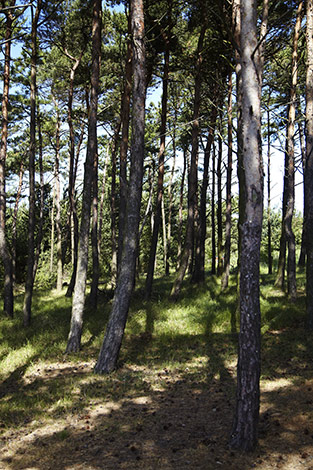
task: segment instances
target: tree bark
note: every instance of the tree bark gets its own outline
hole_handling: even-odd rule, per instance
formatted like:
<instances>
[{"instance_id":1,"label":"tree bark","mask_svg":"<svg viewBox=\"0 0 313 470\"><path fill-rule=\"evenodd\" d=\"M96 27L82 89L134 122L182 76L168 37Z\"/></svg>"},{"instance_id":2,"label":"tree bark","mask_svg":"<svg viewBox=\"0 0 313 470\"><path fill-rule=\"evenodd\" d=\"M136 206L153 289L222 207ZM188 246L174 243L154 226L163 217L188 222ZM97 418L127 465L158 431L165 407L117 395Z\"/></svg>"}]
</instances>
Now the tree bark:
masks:
<instances>
[{"instance_id":1,"label":"tree bark","mask_svg":"<svg viewBox=\"0 0 313 470\"><path fill-rule=\"evenodd\" d=\"M91 233L92 249L92 267L93 265L92 278L89 299L90 306L95 310L97 309L98 299L99 272L99 254L98 247L99 249L98 240L98 150L96 147L96 151L94 156L93 169L92 192L92 229Z\"/></svg>"},{"instance_id":2,"label":"tree bark","mask_svg":"<svg viewBox=\"0 0 313 470\"><path fill-rule=\"evenodd\" d=\"M177 260L177 269L179 269L180 261L182 253L182 243L183 221L183 208L184 196L185 178L187 166L187 148L183 148L183 169L181 177L180 191L179 204L179 214L178 237Z\"/></svg>"},{"instance_id":3,"label":"tree bark","mask_svg":"<svg viewBox=\"0 0 313 470\"><path fill-rule=\"evenodd\" d=\"M237 398L234 422L230 443L232 447L247 451L251 450L256 446L258 438L259 405L260 395L259 387L260 371L260 314L259 291L259 272L260 250L263 210L263 172L261 158L261 108L260 104L261 86L257 43L257 0L241 0L241 60L242 82L243 158L246 198L244 223L241 228L242 232L242 239L240 273L240 326L237 377Z\"/></svg>"},{"instance_id":4,"label":"tree bark","mask_svg":"<svg viewBox=\"0 0 313 470\"><path fill-rule=\"evenodd\" d=\"M5 46L4 53L5 57L4 66L2 102L2 128L1 135L0 158L0 252L4 268L4 290L3 294L4 302L4 313L13 318L14 307L13 284L13 278L12 261L7 244L6 233L6 191L5 184L8 130L8 111L9 97L10 75L11 43L13 19L12 13L9 9L6 13L6 19ZM11 1L9 6L14 6L16 1ZM3 7L6 5L2 2Z\"/></svg>"},{"instance_id":5,"label":"tree bark","mask_svg":"<svg viewBox=\"0 0 313 470\"><path fill-rule=\"evenodd\" d=\"M131 156L131 165L127 213L127 222L125 229L124 245L120 268L113 303L112 310L101 349L95 369L95 373L111 373L116 367L127 318L132 290L134 285L138 239L143 171L144 149L145 109L146 80L145 71L144 17L143 0L131 0L131 26L133 42L133 61L134 65L133 72L133 110Z\"/></svg>"},{"instance_id":6,"label":"tree bark","mask_svg":"<svg viewBox=\"0 0 313 470\"><path fill-rule=\"evenodd\" d=\"M35 190L35 166L36 144L36 97L37 93L36 80L37 54L37 28L41 9L42 1L38 0L34 17L32 21L31 42L31 61L30 104L30 136L29 159L29 210L28 233L28 252L27 269L24 300L23 311L24 326L26 327L30 325L31 321L31 312L34 277L35 247Z\"/></svg>"},{"instance_id":7,"label":"tree bark","mask_svg":"<svg viewBox=\"0 0 313 470\"><path fill-rule=\"evenodd\" d=\"M308 0L306 4L306 14L307 18L306 35L307 54L306 71L306 176L305 195L307 211L306 225L307 231L306 243L307 251L306 278L306 300L307 322L311 331L313 328L313 244L313 239L312 235L313 231L313 4L312 0Z\"/></svg>"},{"instance_id":8,"label":"tree bark","mask_svg":"<svg viewBox=\"0 0 313 470\"><path fill-rule=\"evenodd\" d=\"M15 202L13 213L12 230L12 268L13 284L15 283L16 273L16 265L17 231L17 219L19 203L21 197L22 191L23 180L24 170L24 162L25 161L21 160L20 165L19 176L19 180L17 192Z\"/></svg>"},{"instance_id":9,"label":"tree bark","mask_svg":"<svg viewBox=\"0 0 313 470\"><path fill-rule=\"evenodd\" d=\"M77 271L73 298L71 324L66 351L67 353L76 352L80 349L83 320L83 313L85 301L85 295L87 276L89 235L90 221L91 200L93 173L93 168L95 156L97 152L97 118L98 96L100 69L101 43L101 0L94 0L93 9L92 34L92 55L91 78L91 96L89 117L88 124L88 139L84 178L84 184L82 206L81 222L80 226Z\"/></svg>"}]
</instances>

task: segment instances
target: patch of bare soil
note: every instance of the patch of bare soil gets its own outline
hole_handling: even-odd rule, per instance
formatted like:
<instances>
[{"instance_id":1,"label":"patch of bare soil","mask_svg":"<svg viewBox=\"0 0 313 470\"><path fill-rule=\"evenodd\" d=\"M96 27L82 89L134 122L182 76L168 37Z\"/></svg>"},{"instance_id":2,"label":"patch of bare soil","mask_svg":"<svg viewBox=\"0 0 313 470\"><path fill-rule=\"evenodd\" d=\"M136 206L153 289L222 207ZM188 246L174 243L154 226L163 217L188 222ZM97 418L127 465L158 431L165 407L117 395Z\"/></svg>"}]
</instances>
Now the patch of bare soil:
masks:
<instances>
[{"instance_id":1,"label":"patch of bare soil","mask_svg":"<svg viewBox=\"0 0 313 470\"><path fill-rule=\"evenodd\" d=\"M291 364L291 374L279 373L279 377L267 377L262 380L262 395L259 445L255 452L246 455L228 448L228 439L231 428L234 406L236 366L233 359L218 373L213 376L207 376L194 369L149 369L145 367L125 366L115 373L114 387L123 389L123 394L107 396L101 378L92 375L92 363L57 363L27 375L24 380L25 387L33 387L39 379L48 387L56 380L61 381L71 379L78 384L73 392L84 405L78 410L73 406L71 410L57 416L50 407L40 418L25 421L23 425L3 432L0 443L0 470L106 470L133 469L155 470L188 469L232 469L236 470L259 469L313 470L313 381L311 372L297 384L294 377L303 364Z\"/></svg>"}]
</instances>

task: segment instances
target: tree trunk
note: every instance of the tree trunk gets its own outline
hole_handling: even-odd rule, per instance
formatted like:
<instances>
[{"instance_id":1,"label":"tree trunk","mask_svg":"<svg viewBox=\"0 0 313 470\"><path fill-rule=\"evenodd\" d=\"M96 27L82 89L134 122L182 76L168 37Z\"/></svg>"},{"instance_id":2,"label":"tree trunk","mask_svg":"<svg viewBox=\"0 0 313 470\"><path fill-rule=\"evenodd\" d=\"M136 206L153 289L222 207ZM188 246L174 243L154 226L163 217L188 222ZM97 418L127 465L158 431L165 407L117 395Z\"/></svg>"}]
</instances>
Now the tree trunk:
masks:
<instances>
[{"instance_id":1,"label":"tree trunk","mask_svg":"<svg viewBox=\"0 0 313 470\"><path fill-rule=\"evenodd\" d=\"M303 221L302 228L301 243L301 247L300 254L298 262L298 266L304 268L306 264L306 217L307 219L306 212L306 201L305 194L306 180L305 182L306 176L306 155L305 142L304 135L302 127L302 123L298 123L300 141L301 153L302 170L303 176Z\"/></svg>"},{"instance_id":2,"label":"tree trunk","mask_svg":"<svg viewBox=\"0 0 313 470\"><path fill-rule=\"evenodd\" d=\"M92 205L92 229L91 233L92 249L92 254L93 268L92 275L91 288L89 298L89 302L91 307L95 310L97 309L98 299L99 272L98 230L98 150L96 147L96 151L94 156L93 169L92 194L93 192Z\"/></svg>"},{"instance_id":3,"label":"tree trunk","mask_svg":"<svg viewBox=\"0 0 313 470\"><path fill-rule=\"evenodd\" d=\"M13 213L12 230L12 268L13 284L15 283L16 271L16 256L17 234L17 218L19 203L21 197L24 171L24 162L25 161L21 160L19 174L19 180L17 192L15 202Z\"/></svg>"},{"instance_id":4,"label":"tree trunk","mask_svg":"<svg viewBox=\"0 0 313 470\"><path fill-rule=\"evenodd\" d=\"M120 149L120 172L119 176L120 188L119 214L118 237L118 246L117 269L119 271L119 266L122 255L126 214L128 187L127 176L127 155L129 136L130 107L130 103L132 87L132 55L131 32L131 24L130 13L129 11L128 20L128 32L129 34L127 44L127 50L125 71L124 90L122 98L121 115L121 121L122 131Z\"/></svg>"},{"instance_id":5,"label":"tree trunk","mask_svg":"<svg viewBox=\"0 0 313 470\"><path fill-rule=\"evenodd\" d=\"M187 148L183 148L183 169L181 179L180 189L179 206L179 214L178 237L177 260L176 268L179 269L180 261L182 253L182 242L183 220L183 206L184 196L185 178L187 166Z\"/></svg>"},{"instance_id":6,"label":"tree trunk","mask_svg":"<svg viewBox=\"0 0 313 470\"><path fill-rule=\"evenodd\" d=\"M165 273L167 277L170 272L170 262L169 262L171 251L171 245L172 219L173 201L173 197L172 188L175 170L176 160L176 131L177 115L177 111L175 108L175 114L173 126L173 137L172 135L173 143L173 161L172 166L168 188L168 195L169 207L168 212L167 237L167 254L165 262Z\"/></svg>"},{"instance_id":7,"label":"tree trunk","mask_svg":"<svg viewBox=\"0 0 313 470\"><path fill-rule=\"evenodd\" d=\"M287 266L288 282L288 294L293 302L296 298L297 294L296 281L296 254L295 237L292 228L292 222L294 210L295 180L294 144L295 126L296 104L297 97L296 94L297 81L298 59L298 44L302 17L303 1L300 1L298 6L297 17L294 34L291 77L290 102L288 116L287 139L288 171L288 189L287 194L288 198L286 204L287 207L284 221L287 245L288 247L288 262Z\"/></svg>"},{"instance_id":8,"label":"tree trunk","mask_svg":"<svg viewBox=\"0 0 313 470\"><path fill-rule=\"evenodd\" d=\"M133 41L133 61L134 65L133 72L133 110L131 156L131 165L127 213L127 223L125 227L124 247L112 309L105 336L95 369L95 373L109 373L115 369L123 337L135 278L136 260L140 214L143 171L144 149L145 109L145 96L146 92L144 26L143 0L131 0L131 26Z\"/></svg>"},{"instance_id":9,"label":"tree trunk","mask_svg":"<svg viewBox=\"0 0 313 470\"><path fill-rule=\"evenodd\" d=\"M218 105L217 105L212 108L208 137L204 152L203 175L200 198L199 217L199 221L198 228L199 232L198 239L199 241L196 247L195 263L192 281L196 283L203 283L205 279L205 243L206 239L207 217L206 211L207 205L207 192L209 181L209 164L212 145L214 137Z\"/></svg>"},{"instance_id":10,"label":"tree trunk","mask_svg":"<svg viewBox=\"0 0 313 470\"><path fill-rule=\"evenodd\" d=\"M5 48L4 53L5 57L4 66L3 91L2 96L2 129L1 136L0 159L0 253L4 268L4 313L13 318L14 307L13 286L13 278L12 261L7 244L6 233L6 191L5 184L8 130L8 111L9 97L10 75L10 62L12 30L13 18L12 13L9 9L6 13L6 17ZM11 1L9 6L14 6L16 1Z\"/></svg>"},{"instance_id":11,"label":"tree trunk","mask_svg":"<svg viewBox=\"0 0 313 470\"><path fill-rule=\"evenodd\" d=\"M186 232L184 249L181 257L179 269L171 291L171 300L176 301L180 292L181 287L193 249L194 233L195 213L197 202L197 198L198 146L199 122L199 117L201 98L201 90L202 76L201 72L202 58L202 53L205 35L207 27L206 21L205 21L201 28L197 49L197 56L195 84L194 106L193 113L192 138L192 144L190 168L188 182L188 211Z\"/></svg>"},{"instance_id":12,"label":"tree trunk","mask_svg":"<svg viewBox=\"0 0 313 470\"><path fill-rule=\"evenodd\" d=\"M218 153L217 170L217 237L218 257L218 261L217 272L218 276L221 276L223 269L223 234L222 211L222 139L220 134L218 139L219 145ZM222 125L221 120L221 115L220 118L220 126Z\"/></svg>"},{"instance_id":13,"label":"tree trunk","mask_svg":"<svg viewBox=\"0 0 313 470\"><path fill-rule=\"evenodd\" d=\"M116 146L115 142L117 142L118 134L114 134L114 139L112 152L111 159L111 196L110 200L111 212L111 249L112 253L111 264L111 285L114 289L116 285L117 275L117 245L116 222L116 166L116 150L117 146Z\"/></svg>"},{"instance_id":14,"label":"tree trunk","mask_svg":"<svg viewBox=\"0 0 313 470\"><path fill-rule=\"evenodd\" d=\"M213 146L212 165L212 179L211 202L211 229L212 233L211 235L212 253L212 259L211 274L214 275L216 274L216 234L215 211L215 183L216 169L215 171L216 162L215 145Z\"/></svg>"},{"instance_id":15,"label":"tree trunk","mask_svg":"<svg viewBox=\"0 0 313 470\"><path fill-rule=\"evenodd\" d=\"M307 321L311 331L313 328L313 244L313 239L312 235L313 231L313 4L312 0L307 0L306 7L307 22L306 31L307 58L306 69L306 163L305 194L307 213L306 223L307 233L306 243L307 253L306 276L306 299Z\"/></svg>"},{"instance_id":16,"label":"tree trunk","mask_svg":"<svg viewBox=\"0 0 313 470\"><path fill-rule=\"evenodd\" d=\"M80 349L82 328L83 324L83 313L85 301L85 294L87 277L89 234L91 201L94 159L97 152L97 118L98 96L100 69L101 43L101 0L94 0L93 9L92 34L92 54L91 77L91 98L88 125L88 139L84 178L84 184L82 206L81 222L80 226L77 271L73 298L71 324L66 351L67 353L76 352Z\"/></svg>"},{"instance_id":17,"label":"tree trunk","mask_svg":"<svg viewBox=\"0 0 313 470\"><path fill-rule=\"evenodd\" d=\"M42 0L38 0L34 17L32 22L31 41L31 60L30 103L30 136L29 159L29 209L28 232L28 252L27 269L23 310L24 326L26 327L30 325L31 319L31 310L34 279L35 245L34 233L35 231L35 164L36 146L36 93L37 95L36 82L37 54L37 27L41 8Z\"/></svg>"},{"instance_id":18,"label":"tree trunk","mask_svg":"<svg viewBox=\"0 0 313 470\"><path fill-rule=\"evenodd\" d=\"M37 121L38 131L39 153L39 163L40 185L40 204L39 215L37 236L35 257L34 264L34 270L33 275L35 280L41 252L41 247L43 235L44 211L44 196L45 198L44 189L44 180L43 157L43 146L41 126L41 119L39 106L37 102Z\"/></svg>"},{"instance_id":19,"label":"tree trunk","mask_svg":"<svg viewBox=\"0 0 313 470\"><path fill-rule=\"evenodd\" d=\"M260 250L263 210L263 172L261 158L261 108L260 104L261 86L257 43L257 0L241 0L241 38L242 88L243 158L246 200L244 222L242 226L242 239L240 273L240 326L237 377L237 398L235 418L230 443L232 447L247 451L251 450L256 446L258 438L259 405L260 395L259 387L260 371L260 314L259 291L259 272Z\"/></svg>"},{"instance_id":20,"label":"tree trunk","mask_svg":"<svg viewBox=\"0 0 313 470\"><path fill-rule=\"evenodd\" d=\"M227 166L226 189L226 209L225 232L225 252L224 269L222 281L221 285L223 290L228 287L230 271L231 243L231 227L232 223L231 219L232 201L232 195L231 191L232 185L232 155L233 149L232 128L233 124L232 115L232 92L233 88L232 83L232 70L229 74L228 91L228 104L227 109L228 123L227 127L228 131L228 155ZM232 331L236 330L236 325L232 325Z\"/></svg>"},{"instance_id":21,"label":"tree trunk","mask_svg":"<svg viewBox=\"0 0 313 470\"><path fill-rule=\"evenodd\" d=\"M157 196L156 206L150 252L148 267L145 290L145 296L148 300L151 296L155 264L156 253L161 217L163 193L164 169L165 142L166 136L167 107L168 95L168 86L169 64L170 56L169 39L166 35L165 40L164 67L163 72L162 108L161 110L160 145L158 163L158 173Z\"/></svg>"},{"instance_id":22,"label":"tree trunk","mask_svg":"<svg viewBox=\"0 0 313 470\"><path fill-rule=\"evenodd\" d=\"M271 156L270 133L270 113L268 107L267 116L267 130L268 134L267 151L267 223L268 245L268 274L271 275L272 273L272 251L271 236L272 238L271 231Z\"/></svg>"}]
</instances>

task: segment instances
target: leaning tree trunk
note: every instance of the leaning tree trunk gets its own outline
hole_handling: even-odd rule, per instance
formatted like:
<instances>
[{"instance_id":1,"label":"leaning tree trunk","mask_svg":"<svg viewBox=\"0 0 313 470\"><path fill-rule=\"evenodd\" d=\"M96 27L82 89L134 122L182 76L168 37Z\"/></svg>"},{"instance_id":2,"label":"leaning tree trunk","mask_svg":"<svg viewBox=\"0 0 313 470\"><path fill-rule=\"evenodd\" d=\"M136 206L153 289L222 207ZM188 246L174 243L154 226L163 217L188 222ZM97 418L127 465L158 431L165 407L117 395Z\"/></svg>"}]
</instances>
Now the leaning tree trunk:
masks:
<instances>
[{"instance_id":1,"label":"leaning tree trunk","mask_svg":"<svg viewBox=\"0 0 313 470\"><path fill-rule=\"evenodd\" d=\"M42 0L38 0L35 14L32 22L31 43L32 50L31 55L30 107L30 137L29 160L29 209L28 232L28 255L24 302L23 308L24 326L29 326L31 321L31 310L34 279L35 247L35 166L36 144L36 92L37 94L36 83L37 53L37 27L41 8Z\"/></svg>"},{"instance_id":2,"label":"leaning tree trunk","mask_svg":"<svg viewBox=\"0 0 313 470\"><path fill-rule=\"evenodd\" d=\"M313 241L313 158L313 4L312 0L308 0L306 4L307 23L306 30L307 57L306 70L306 176L305 183L306 181L305 193L307 213L306 226L306 232L308 235L306 239L307 262L306 267L306 304L308 325L311 330L313 329Z\"/></svg>"},{"instance_id":3,"label":"leaning tree trunk","mask_svg":"<svg viewBox=\"0 0 313 470\"><path fill-rule=\"evenodd\" d=\"M133 42L133 111L131 157L131 165L126 223L123 252L113 303L112 310L104 339L95 368L95 373L109 373L115 369L124 333L135 276L139 226L143 171L144 149L145 111L145 96L146 92L144 28L144 21L143 0L131 0L131 26Z\"/></svg>"},{"instance_id":4,"label":"leaning tree trunk","mask_svg":"<svg viewBox=\"0 0 313 470\"><path fill-rule=\"evenodd\" d=\"M6 164L7 150L8 128L8 112L9 96L10 74L10 63L11 43L13 19L12 13L9 9L6 13L6 22L5 45L4 56L5 54L4 71L2 102L2 129L1 136L0 159L0 252L4 268L4 313L13 318L14 305L13 290L13 278L12 261L7 244L6 235L6 195L5 182ZM14 6L15 1L11 1L10 6Z\"/></svg>"},{"instance_id":5,"label":"leaning tree trunk","mask_svg":"<svg viewBox=\"0 0 313 470\"><path fill-rule=\"evenodd\" d=\"M90 217L93 171L94 160L97 149L97 118L98 94L100 71L101 41L101 0L94 0L93 9L92 36L91 96L90 109L88 125L88 140L85 167L81 219L79 238L78 259L76 278L73 298L71 324L66 351L67 353L76 352L80 349L82 328L83 324L83 313L85 301L85 295L87 276Z\"/></svg>"},{"instance_id":6,"label":"leaning tree trunk","mask_svg":"<svg viewBox=\"0 0 313 470\"><path fill-rule=\"evenodd\" d=\"M235 418L230 443L232 447L248 451L256 446L258 438L259 405L260 395L259 387L260 371L260 313L259 290L259 268L263 210L263 172L261 158L261 112L260 99L261 95L260 66L257 33L257 0L241 0L241 48L242 80L243 162L244 167L246 200L244 221L241 228L242 232L241 260L240 269L240 327L237 374L237 396Z\"/></svg>"}]
</instances>

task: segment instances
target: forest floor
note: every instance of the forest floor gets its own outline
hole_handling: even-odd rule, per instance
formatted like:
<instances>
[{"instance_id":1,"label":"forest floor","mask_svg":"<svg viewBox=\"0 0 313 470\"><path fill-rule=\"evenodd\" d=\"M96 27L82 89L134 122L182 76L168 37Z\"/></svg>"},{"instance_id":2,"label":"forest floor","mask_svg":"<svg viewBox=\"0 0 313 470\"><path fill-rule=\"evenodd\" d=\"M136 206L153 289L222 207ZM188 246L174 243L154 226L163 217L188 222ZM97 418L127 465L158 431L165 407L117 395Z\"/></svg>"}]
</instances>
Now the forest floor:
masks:
<instances>
[{"instance_id":1,"label":"forest floor","mask_svg":"<svg viewBox=\"0 0 313 470\"><path fill-rule=\"evenodd\" d=\"M303 328L304 300L302 295L294 306L270 286L261 291L263 309L261 403L258 448L248 455L228 448L235 402L237 335L225 327L225 307L234 297L234 291L218 295L216 287L209 285L207 290L186 296L178 307L157 298L148 306L141 303L139 294L132 308L118 369L108 376L95 376L93 369L103 334L98 320L87 313L82 352L66 357L61 351L66 342L55 339L61 332L55 328L61 317L68 320L69 306L61 307L56 299L53 312L51 297L40 294L37 301L47 309L41 309L41 327L35 328L25 336L21 328L17 331L16 320L2 320L1 342L8 344L0 353L2 381L0 385L0 470L60 470L137 469L141 470L200 469L259 469L313 469L313 337ZM282 321L282 314L286 327L277 328ZM51 319L52 314L56 315L55 324ZM47 334L49 319L52 324Z\"/></svg>"}]
</instances>

